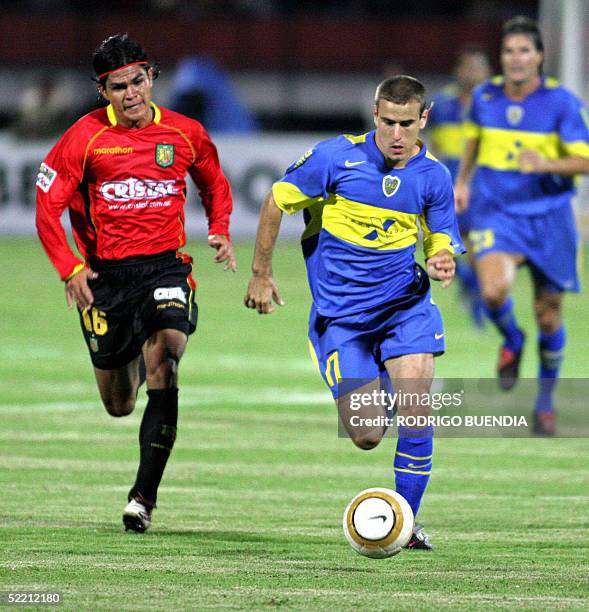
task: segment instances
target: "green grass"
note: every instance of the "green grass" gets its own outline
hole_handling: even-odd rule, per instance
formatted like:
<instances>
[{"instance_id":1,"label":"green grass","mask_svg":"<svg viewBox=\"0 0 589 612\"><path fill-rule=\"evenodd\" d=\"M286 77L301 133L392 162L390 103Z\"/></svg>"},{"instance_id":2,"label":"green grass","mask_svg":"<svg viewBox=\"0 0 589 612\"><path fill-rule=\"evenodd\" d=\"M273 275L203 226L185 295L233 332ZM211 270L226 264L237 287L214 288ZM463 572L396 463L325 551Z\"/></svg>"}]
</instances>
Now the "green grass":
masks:
<instances>
[{"instance_id":1,"label":"green grass","mask_svg":"<svg viewBox=\"0 0 589 612\"><path fill-rule=\"evenodd\" d=\"M436 547L434 554L406 553L385 561L368 560L351 551L341 532L341 514L350 497L367 486L392 486L392 440L387 440L371 453L357 451L349 441L337 438L336 418L329 395L307 356L306 342L308 295L301 257L295 244L279 243L274 273L287 305L268 318L242 308L252 245L239 246L239 273L224 274L211 263L212 252L201 244L191 246L199 285L200 324L181 365L181 409L178 440L162 485L152 530L144 535L123 533L120 514L137 465L137 436L142 406L127 419L111 419L100 406L75 313L66 311L62 286L34 240L0 239L0 420L0 589L60 590L64 595L64 609L75 610L319 609L344 610L371 609L580 609L589 606L589 452L587 439L438 439L434 471L420 514ZM491 376L498 342L495 332L476 333L465 319L456 290L435 289L435 297L445 315L448 354L436 362L440 376ZM569 343L563 376L586 378L588 335L586 296L566 297ZM524 272L516 296L520 318L533 338L529 288ZM526 351L523 374L533 376L537 367L534 350Z\"/></svg>"}]
</instances>

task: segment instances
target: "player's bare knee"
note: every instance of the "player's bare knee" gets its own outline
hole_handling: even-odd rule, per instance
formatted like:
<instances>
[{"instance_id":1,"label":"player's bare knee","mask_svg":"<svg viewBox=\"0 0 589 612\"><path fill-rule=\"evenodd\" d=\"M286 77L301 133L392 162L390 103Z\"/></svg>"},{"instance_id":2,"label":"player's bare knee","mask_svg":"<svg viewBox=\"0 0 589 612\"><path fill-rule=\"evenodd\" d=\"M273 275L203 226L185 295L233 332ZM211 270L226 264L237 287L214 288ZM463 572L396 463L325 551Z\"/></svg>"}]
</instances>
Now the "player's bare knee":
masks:
<instances>
[{"instance_id":1,"label":"player's bare knee","mask_svg":"<svg viewBox=\"0 0 589 612\"><path fill-rule=\"evenodd\" d=\"M147 380L149 388L167 388L177 386L177 377L179 357L170 352L166 352L162 359L155 362L151 362L147 370Z\"/></svg>"},{"instance_id":2,"label":"player's bare knee","mask_svg":"<svg viewBox=\"0 0 589 612\"><path fill-rule=\"evenodd\" d=\"M509 287L497 284L493 284L481 287L481 295L486 305L492 309L499 309L505 302L509 294Z\"/></svg>"},{"instance_id":3,"label":"player's bare knee","mask_svg":"<svg viewBox=\"0 0 589 612\"><path fill-rule=\"evenodd\" d=\"M352 440L357 447L363 450L371 450L378 446L384 434L379 432L375 431L369 433L361 434L356 436L352 435Z\"/></svg>"},{"instance_id":4,"label":"player's bare knee","mask_svg":"<svg viewBox=\"0 0 589 612\"><path fill-rule=\"evenodd\" d=\"M551 334L555 332L560 328L562 321L560 303L555 300L537 300L534 304L534 311L537 324L541 331L548 334Z\"/></svg>"},{"instance_id":5,"label":"player's bare knee","mask_svg":"<svg viewBox=\"0 0 589 612\"><path fill-rule=\"evenodd\" d=\"M126 416L132 413L135 407L135 398L115 398L111 397L109 398L103 398L103 403L106 410L112 417L121 417Z\"/></svg>"},{"instance_id":6,"label":"player's bare knee","mask_svg":"<svg viewBox=\"0 0 589 612\"><path fill-rule=\"evenodd\" d=\"M536 318L537 324L539 328L543 333L548 334L553 334L560 328L561 324L561 320L560 313L548 310L548 311L545 310L541 312L536 312Z\"/></svg>"}]
</instances>

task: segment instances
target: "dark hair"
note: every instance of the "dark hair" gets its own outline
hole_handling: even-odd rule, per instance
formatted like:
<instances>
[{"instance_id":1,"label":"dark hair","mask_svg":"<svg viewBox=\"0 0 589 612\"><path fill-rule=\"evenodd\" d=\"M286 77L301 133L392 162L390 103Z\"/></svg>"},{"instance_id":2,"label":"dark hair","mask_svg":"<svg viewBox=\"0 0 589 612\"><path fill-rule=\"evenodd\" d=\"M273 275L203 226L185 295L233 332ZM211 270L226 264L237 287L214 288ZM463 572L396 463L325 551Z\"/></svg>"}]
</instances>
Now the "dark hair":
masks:
<instances>
[{"instance_id":1,"label":"dark hair","mask_svg":"<svg viewBox=\"0 0 589 612\"><path fill-rule=\"evenodd\" d=\"M419 80L407 75L398 75L386 79L379 84L376 90L374 102L377 107L380 100L385 100L397 104L404 105L413 100L420 102L420 116L426 109L425 88Z\"/></svg>"},{"instance_id":2,"label":"dark hair","mask_svg":"<svg viewBox=\"0 0 589 612\"><path fill-rule=\"evenodd\" d=\"M504 23L501 33L501 45L503 45L504 39L508 36L516 34L522 34L528 36L532 41L537 51L544 52L544 46L540 30L536 21L528 17L519 15L513 18Z\"/></svg>"},{"instance_id":3,"label":"dark hair","mask_svg":"<svg viewBox=\"0 0 589 612\"><path fill-rule=\"evenodd\" d=\"M94 80L104 86L109 75L99 76L123 67L131 63L138 62L144 62L146 68L152 68L154 79L159 75L159 65L155 62L150 61L147 54L140 43L132 39L126 34L119 33L108 37L101 42L95 50L93 56L93 66L95 74Z\"/></svg>"},{"instance_id":4,"label":"dark hair","mask_svg":"<svg viewBox=\"0 0 589 612\"><path fill-rule=\"evenodd\" d=\"M456 54L456 59L455 64L459 64L465 57L477 56L481 58L485 63L490 64L489 57L487 50L484 47L475 45L466 45L460 48Z\"/></svg>"}]
</instances>

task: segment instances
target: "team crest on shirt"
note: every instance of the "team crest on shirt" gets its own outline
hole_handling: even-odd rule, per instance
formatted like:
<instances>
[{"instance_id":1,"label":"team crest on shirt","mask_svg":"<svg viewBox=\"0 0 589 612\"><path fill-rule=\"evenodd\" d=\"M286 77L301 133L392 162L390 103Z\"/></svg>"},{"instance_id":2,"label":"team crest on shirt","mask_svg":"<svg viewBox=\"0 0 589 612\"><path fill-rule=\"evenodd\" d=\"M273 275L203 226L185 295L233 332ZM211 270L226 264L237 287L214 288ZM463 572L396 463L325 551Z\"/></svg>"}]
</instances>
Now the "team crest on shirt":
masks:
<instances>
[{"instance_id":1,"label":"team crest on shirt","mask_svg":"<svg viewBox=\"0 0 589 612\"><path fill-rule=\"evenodd\" d=\"M524 114L524 108L518 105L509 105L506 110L506 116L507 120L510 125L515 126L519 124L523 118Z\"/></svg>"},{"instance_id":2,"label":"team crest on shirt","mask_svg":"<svg viewBox=\"0 0 589 612\"><path fill-rule=\"evenodd\" d=\"M383 178L382 185L383 192L386 197L392 197L397 191L401 183L401 179L395 176L388 175Z\"/></svg>"},{"instance_id":3,"label":"team crest on shirt","mask_svg":"<svg viewBox=\"0 0 589 612\"><path fill-rule=\"evenodd\" d=\"M156 164L164 168L172 165L174 161L174 144L156 144Z\"/></svg>"}]
</instances>

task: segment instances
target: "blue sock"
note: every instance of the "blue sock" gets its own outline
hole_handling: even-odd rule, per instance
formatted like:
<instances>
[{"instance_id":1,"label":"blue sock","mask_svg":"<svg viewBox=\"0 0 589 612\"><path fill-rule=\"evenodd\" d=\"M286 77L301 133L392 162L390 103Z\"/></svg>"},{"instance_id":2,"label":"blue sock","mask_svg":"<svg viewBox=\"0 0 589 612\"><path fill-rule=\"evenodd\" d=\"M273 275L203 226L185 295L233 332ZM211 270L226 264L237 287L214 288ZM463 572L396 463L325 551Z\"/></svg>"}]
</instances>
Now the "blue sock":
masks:
<instances>
[{"instance_id":1,"label":"blue sock","mask_svg":"<svg viewBox=\"0 0 589 612\"><path fill-rule=\"evenodd\" d=\"M421 501L429 480L432 465L433 447L433 428L429 427L418 432L409 428L399 427L399 434L394 463L396 491L408 501L416 517ZM419 434L420 437L405 437Z\"/></svg>"},{"instance_id":2,"label":"blue sock","mask_svg":"<svg viewBox=\"0 0 589 612\"><path fill-rule=\"evenodd\" d=\"M539 388L535 408L536 412L551 412L554 410L553 401L553 392L558 379L560 367L562 362L566 336L563 325L553 334L547 334L541 331L538 337L538 346L540 359L539 378Z\"/></svg>"},{"instance_id":3,"label":"blue sock","mask_svg":"<svg viewBox=\"0 0 589 612\"><path fill-rule=\"evenodd\" d=\"M515 352L520 351L523 345L524 337L523 333L518 326L513 311L513 299L509 296L505 303L499 309L492 309L485 305L485 311L487 315L505 339L504 346L510 350Z\"/></svg>"},{"instance_id":4,"label":"blue sock","mask_svg":"<svg viewBox=\"0 0 589 612\"><path fill-rule=\"evenodd\" d=\"M479 294L479 285L475 270L473 268L469 263L461 261L456 261L456 275L467 293L475 294Z\"/></svg>"}]
</instances>

